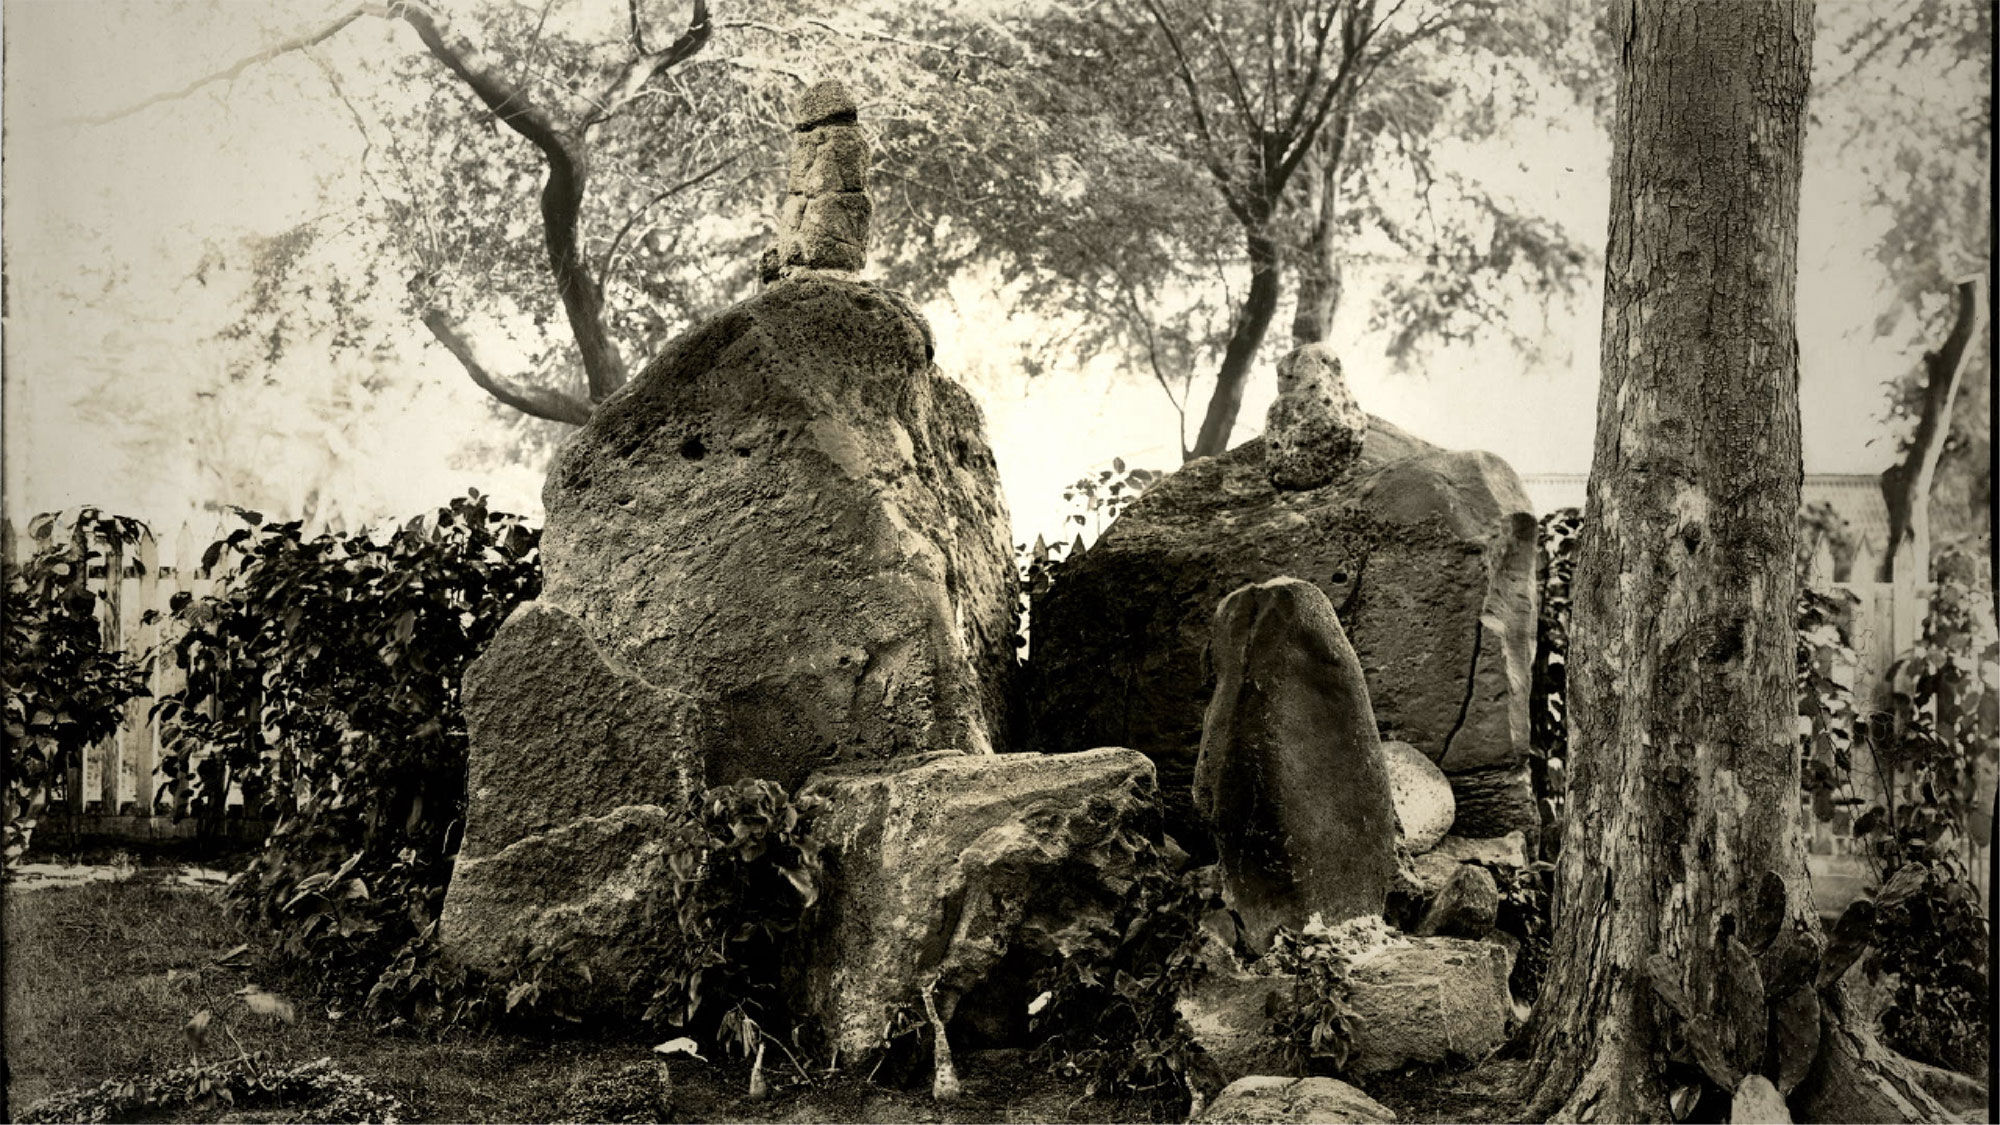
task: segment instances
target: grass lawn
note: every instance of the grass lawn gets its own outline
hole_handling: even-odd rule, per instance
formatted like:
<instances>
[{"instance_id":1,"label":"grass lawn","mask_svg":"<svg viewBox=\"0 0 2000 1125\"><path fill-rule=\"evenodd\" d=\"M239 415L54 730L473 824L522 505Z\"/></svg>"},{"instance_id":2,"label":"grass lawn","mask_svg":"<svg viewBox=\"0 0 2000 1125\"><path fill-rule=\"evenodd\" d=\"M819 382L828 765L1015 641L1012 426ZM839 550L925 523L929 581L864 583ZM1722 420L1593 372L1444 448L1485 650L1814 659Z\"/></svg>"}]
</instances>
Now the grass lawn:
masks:
<instances>
[{"instance_id":1,"label":"grass lawn","mask_svg":"<svg viewBox=\"0 0 2000 1125\"><path fill-rule=\"evenodd\" d=\"M9 1120L38 1098L74 1088L160 1073L194 1058L183 1027L200 1008L214 1011L205 1060L235 1055L227 1026L246 1049L265 1052L276 1067L328 1057L340 1068L405 1101L424 1119L438 1121L548 1121L562 1113L566 1095L639 1063L651 1067L653 1034L539 1039L505 1034L378 1034L356 1016L334 1017L325 1000L292 992L297 1022L251 1013L234 993L250 983L286 995L281 977L249 956L242 967L218 967L216 961L246 939L227 922L217 893L136 880L5 892L5 1039ZM1087 1097L1014 1051L961 1059L966 1095L948 1108L934 1105L925 1088L896 1091L850 1077L782 1087L768 1101L748 1101L746 1065L674 1060L672 1111L663 1121L1111 1121L1143 1119L1143 1107ZM283 1119L279 1116L185 1110L164 1119L194 1121Z\"/></svg>"}]
</instances>

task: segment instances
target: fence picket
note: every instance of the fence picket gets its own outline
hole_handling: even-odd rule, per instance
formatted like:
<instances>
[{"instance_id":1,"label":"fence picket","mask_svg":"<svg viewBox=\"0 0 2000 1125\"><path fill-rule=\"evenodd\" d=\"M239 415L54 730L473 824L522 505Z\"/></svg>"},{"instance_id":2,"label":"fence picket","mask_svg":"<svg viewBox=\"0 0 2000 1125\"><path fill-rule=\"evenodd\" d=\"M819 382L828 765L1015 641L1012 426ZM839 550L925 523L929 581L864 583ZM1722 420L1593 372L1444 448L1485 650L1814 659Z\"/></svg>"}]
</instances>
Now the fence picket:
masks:
<instances>
[{"instance_id":1,"label":"fence picket","mask_svg":"<svg viewBox=\"0 0 2000 1125\"><path fill-rule=\"evenodd\" d=\"M133 782L133 811L136 816L152 815L153 778L158 761L156 724L149 719L152 698L141 697L127 703L126 724ZM151 655L161 635L166 601L160 594L157 541L148 534L137 545L138 573L135 580L134 602L138 608L137 627L133 634L138 650ZM147 674L149 687L157 691L157 671L149 666ZM157 615L148 621L148 613Z\"/></svg>"},{"instance_id":2,"label":"fence picket","mask_svg":"<svg viewBox=\"0 0 2000 1125\"><path fill-rule=\"evenodd\" d=\"M122 652L127 651L127 636L124 632L124 570L125 552L122 542L114 541L106 545L102 594L100 604L104 643L108 650ZM111 733L96 749L98 760L98 807L102 815L116 815L119 809L123 725Z\"/></svg>"}]
</instances>

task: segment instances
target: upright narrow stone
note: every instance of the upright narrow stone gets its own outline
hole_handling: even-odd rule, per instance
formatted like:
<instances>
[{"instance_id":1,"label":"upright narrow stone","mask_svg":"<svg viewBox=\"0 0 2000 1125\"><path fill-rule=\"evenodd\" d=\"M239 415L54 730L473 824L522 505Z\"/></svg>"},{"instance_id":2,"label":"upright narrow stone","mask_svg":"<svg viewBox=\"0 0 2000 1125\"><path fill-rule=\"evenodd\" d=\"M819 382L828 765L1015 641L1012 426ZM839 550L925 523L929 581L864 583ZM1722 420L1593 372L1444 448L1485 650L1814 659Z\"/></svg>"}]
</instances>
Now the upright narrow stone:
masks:
<instances>
[{"instance_id":1,"label":"upright narrow stone","mask_svg":"<svg viewBox=\"0 0 2000 1125\"><path fill-rule=\"evenodd\" d=\"M788 277L801 270L830 271L851 274L860 271L865 261L873 205L865 189L870 149L860 128L855 100L842 83L825 79L809 87L794 105L795 141L789 168L788 192L781 208L774 266L777 277Z\"/></svg>"},{"instance_id":2,"label":"upright narrow stone","mask_svg":"<svg viewBox=\"0 0 2000 1125\"><path fill-rule=\"evenodd\" d=\"M1194 778L1194 803L1213 831L1225 878L1225 898L1243 921L1248 942L1261 951L1279 925L1299 929L1316 913L1329 923L1381 911L1395 872L1396 811L1361 668L1327 597L1314 585L1294 578L1278 578L1230 593L1215 612L1213 655L1218 686L1207 710Z\"/></svg>"}]
</instances>

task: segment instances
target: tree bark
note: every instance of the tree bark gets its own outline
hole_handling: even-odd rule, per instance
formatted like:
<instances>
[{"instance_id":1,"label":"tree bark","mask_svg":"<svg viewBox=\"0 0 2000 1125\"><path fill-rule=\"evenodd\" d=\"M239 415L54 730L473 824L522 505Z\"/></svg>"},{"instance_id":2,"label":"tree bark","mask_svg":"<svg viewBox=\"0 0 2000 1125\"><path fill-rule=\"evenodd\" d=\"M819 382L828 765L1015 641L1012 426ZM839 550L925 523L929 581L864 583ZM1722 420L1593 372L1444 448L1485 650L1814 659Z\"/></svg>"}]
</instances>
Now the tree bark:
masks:
<instances>
[{"instance_id":1,"label":"tree bark","mask_svg":"<svg viewBox=\"0 0 2000 1125\"><path fill-rule=\"evenodd\" d=\"M1315 217L1299 270L1296 309L1291 330L1295 347L1327 340L1342 294L1342 274L1337 248L1338 186L1345 159L1346 144L1351 128L1351 111L1344 103L1330 122L1315 177L1309 183L1309 201Z\"/></svg>"},{"instance_id":2,"label":"tree bark","mask_svg":"<svg viewBox=\"0 0 2000 1125\"><path fill-rule=\"evenodd\" d=\"M1923 403L1911 444L1903 459L1882 473L1881 486L1889 516L1889 537L1878 569L1878 581L1890 582L1899 566L1911 568L1916 582L1927 581L1929 566L1929 496L1942 450L1950 432L1952 411L1972 341L1982 316L1978 279L1969 279L1958 283L1954 321L1941 348L1922 357L1926 380Z\"/></svg>"},{"instance_id":3,"label":"tree bark","mask_svg":"<svg viewBox=\"0 0 2000 1125\"><path fill-rule=\"evenodd\" d=\"M1227 449L1229 435L1234 427L1253 362L1276 313L1281 289L1280 261L1277 244L1267 231L1253 228L1248 237L1248 250L1252 273L1249 289L1228 342L1195 444L1189 452L1189 458L1218 455Z\"/></svg>"},{"instance_id":4,"label":"tree bark","mask_svg":"<svg viewBox=\"0 0 2000 1125\"><path fill-rule=\"evenodd\" d=\"M1670 1090L1705 1080L1726 1093L1743 1075L1802 1069L1797 1051L1770 1051L1771 1009L1800 990L1795 964L1817 965L1818 943L1801 834L1794 684L1794 557L1801 478L1795 302L1798 198L1813 24L1811 0L1726 5L1636 0L1619 4L1620 63L1595 449L1576 571L1570 663L1569 816L1559 863L1551 965L1537 1013L1529 1111L1533 1117L1583 1121L1668 1121ZM1672 1042L1689 1042L1693 1055L1669 1064Z\"/></svg>"}]
</instances>

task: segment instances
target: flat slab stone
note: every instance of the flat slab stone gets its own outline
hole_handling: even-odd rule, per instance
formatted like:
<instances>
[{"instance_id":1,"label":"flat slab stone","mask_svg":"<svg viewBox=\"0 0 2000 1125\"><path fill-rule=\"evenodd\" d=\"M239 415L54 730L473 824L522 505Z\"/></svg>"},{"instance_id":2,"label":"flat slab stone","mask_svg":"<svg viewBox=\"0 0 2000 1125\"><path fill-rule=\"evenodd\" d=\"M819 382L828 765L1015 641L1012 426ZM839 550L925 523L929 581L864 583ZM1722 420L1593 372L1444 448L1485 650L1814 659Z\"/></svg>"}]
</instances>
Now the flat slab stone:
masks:
<instances>
[{"instance_id":1,"label":"flat slab stone","mask_svg":"<svg viewBox=\"0 0 2000 1125\"><path fill-rule=\"evenodd\" d=\"M834 767L812 775L800 792L829 802L811 828L828 861L829 885L800 961L802 1006L843 1059L861 1059L881 1045L892 1011L919 1002L921 988L936 980L941 1018L994 1046L1024 1034L1031 969L1085 947L1108 948L1120 937L1113 924L1126 887L1138 870L1138 852L1160 840L1158 796L1151 763L1135 750L1103 748L1072 755L935 755Z\"/></svg>"}]
</instances>

